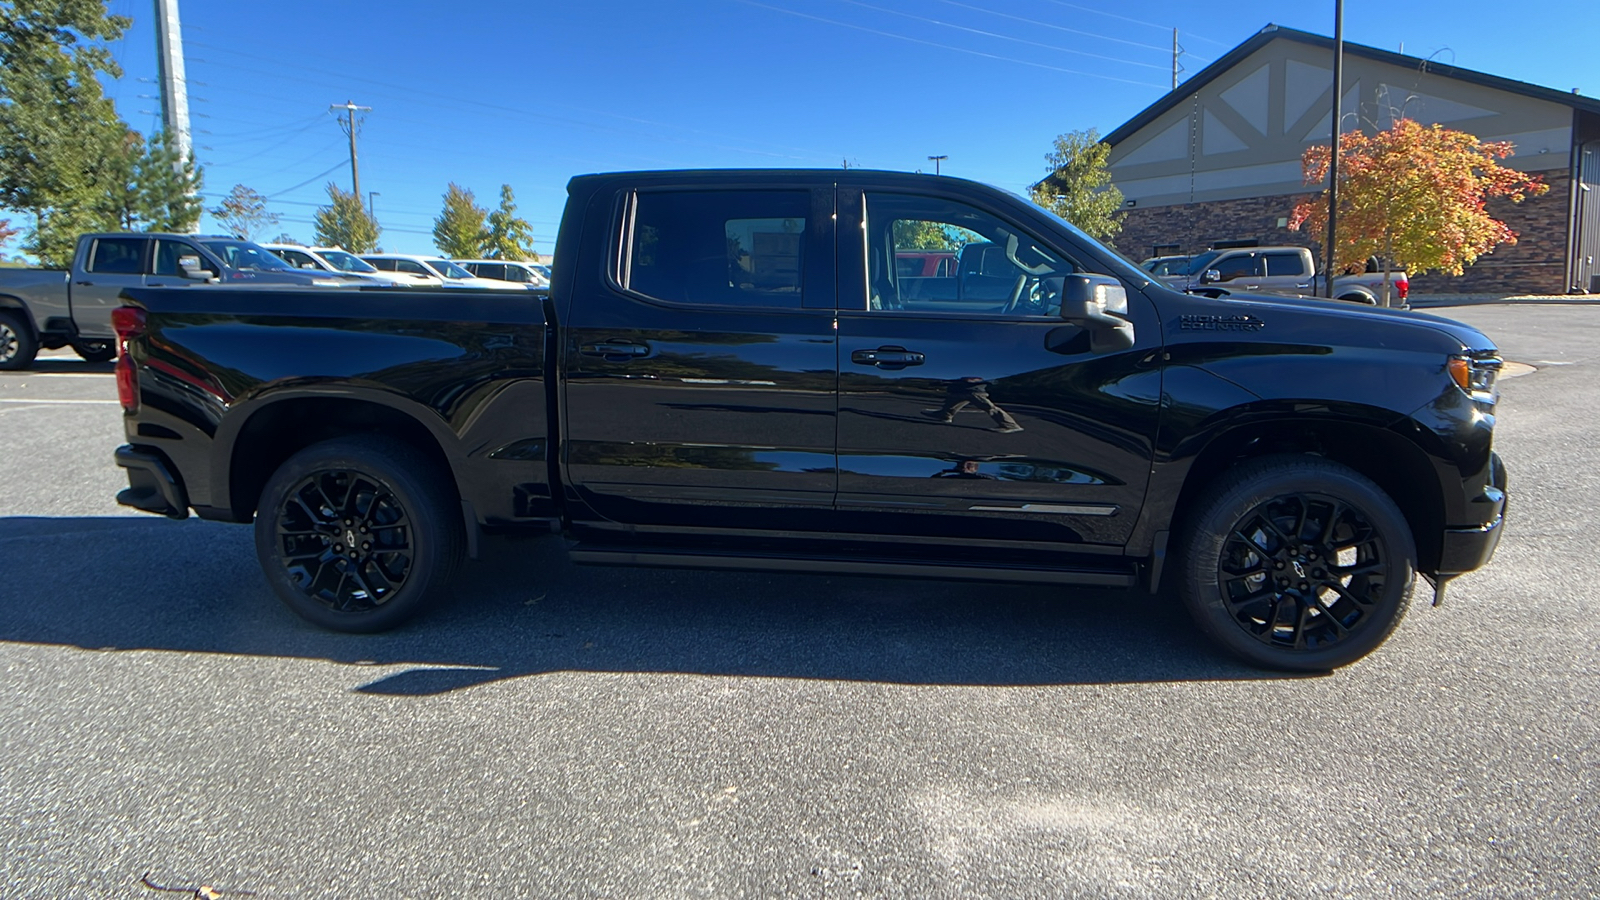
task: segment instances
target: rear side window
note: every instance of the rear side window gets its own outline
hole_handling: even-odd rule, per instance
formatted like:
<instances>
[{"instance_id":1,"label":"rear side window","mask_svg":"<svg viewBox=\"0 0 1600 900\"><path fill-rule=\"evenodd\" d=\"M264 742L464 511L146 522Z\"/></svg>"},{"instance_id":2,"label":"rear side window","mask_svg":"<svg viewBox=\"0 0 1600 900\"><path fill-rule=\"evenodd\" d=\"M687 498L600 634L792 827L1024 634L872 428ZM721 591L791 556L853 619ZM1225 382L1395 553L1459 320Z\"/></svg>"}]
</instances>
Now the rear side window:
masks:
<instances>
[{"instance_id":1,"label":"rear side window","mask_svg":"<svg viewBox=\"0 0 1600 900\"><path fill-rule=\"evenodd\" d=\"M103 274L127 274L136 275L143 274L143 260L147 239L139 238L100 238L95 240L88 271Z\"/></svg>"},{"instance_id":2,"label":"rear side window","mask_svg":"<svg viewBox=\"0 0 1600 900\"><path fill-rule=\"evenodd\" d=\"M619 280L629 290L668 302L759 307L801 307L803 262L809 195L806 191L683 191L638 193L627 237L628 251Z\"/></svg>"},{"instance_id":3,"label":"rear side window","mask_svg":"<svg viewBox=\"0 0 1600 900\"><path fill-rule=\"evenodd\" d=\"M393 262L395 271L410 274L427 276L433 274L424 266L416 261L408 260L394 260Z\"/></svg>"},{"instance_id":4,"label":"rear side window","mask_svg":"<svg viewBox=\"0 0 1600 900\"><path fill-rule=\"evenodd\" d=\"M1266 269L1266 275L1271 276L1301 276L1307 274L1302 258L1298 254L1280 253L1264 254Z\"/></svg>"}]
</instances>

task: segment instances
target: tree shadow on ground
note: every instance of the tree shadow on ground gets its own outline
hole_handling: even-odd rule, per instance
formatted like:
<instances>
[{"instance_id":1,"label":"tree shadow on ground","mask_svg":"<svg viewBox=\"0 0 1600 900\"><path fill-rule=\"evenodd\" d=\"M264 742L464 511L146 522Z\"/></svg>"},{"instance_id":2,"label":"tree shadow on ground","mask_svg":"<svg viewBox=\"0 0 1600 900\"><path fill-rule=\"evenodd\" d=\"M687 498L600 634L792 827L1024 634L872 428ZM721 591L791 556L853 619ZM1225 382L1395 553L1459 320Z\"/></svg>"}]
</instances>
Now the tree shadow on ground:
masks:
<instances>
[{"instance_id":1,"label":"tree shadow on ground","mask_svg":"<svg viewBox=\"0 0 1600 900\"><path fill-rule=\"evenodd\" d=\"M274 598L257 570L250 528L191 519L180 523L151 517L63 518L8 517L0 522L0 641L112 651L143 650L323 659L349 664L410 667L380 676L357 690L386 696L435 694L508 678L572 671L862 681L898 684L1018 686L1293 677L1250 668L1214 653L1171 598L1111 590L847 577L574 566L559 538L490 538L483 559L466 565L449 602L400 629L380 635L345 635L320 630L295 617Z\"/></svg>"}]
</instances>

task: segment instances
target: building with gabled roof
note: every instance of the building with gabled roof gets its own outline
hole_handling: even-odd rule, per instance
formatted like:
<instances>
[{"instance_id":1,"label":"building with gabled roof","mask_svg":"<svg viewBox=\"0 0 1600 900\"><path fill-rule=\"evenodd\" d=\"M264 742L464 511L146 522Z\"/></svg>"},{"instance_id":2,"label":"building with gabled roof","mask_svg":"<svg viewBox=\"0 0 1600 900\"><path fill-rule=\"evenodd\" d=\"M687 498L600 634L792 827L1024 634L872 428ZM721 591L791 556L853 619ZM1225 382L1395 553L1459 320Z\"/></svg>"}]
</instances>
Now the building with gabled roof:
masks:
<instances>
[{"instance_id":1,"label":"building with gabled roof","mask_svg":"<svg viewBox=\"0 0 1600 900\"><path fill-rule=\"evenodd\" d=\"M1112 180L1124 194L1128 216L1116 245L1131 257L1196 252L1223 240L1311 246L1320 254L1321 235L1286 229L1294 202L1321 189L1303 184L1301 160L1306 148L1331 141L1333 40L1314 34L1270 24L1106 136ZM1431 274L1413 279L1413 292L1499 291L1537 293L1600 292L1600 100L1347 42L1344 47L1342 112L1344 129L1382 130L1401 117L1469 132L1484 141L1510 141L1517 153L1502 164L1541 176L1551 190L1520 204L1492 201L1489 212L1510 224L1520 241L1485 254L1459 278Z\"/></svg>"}]
</instances>

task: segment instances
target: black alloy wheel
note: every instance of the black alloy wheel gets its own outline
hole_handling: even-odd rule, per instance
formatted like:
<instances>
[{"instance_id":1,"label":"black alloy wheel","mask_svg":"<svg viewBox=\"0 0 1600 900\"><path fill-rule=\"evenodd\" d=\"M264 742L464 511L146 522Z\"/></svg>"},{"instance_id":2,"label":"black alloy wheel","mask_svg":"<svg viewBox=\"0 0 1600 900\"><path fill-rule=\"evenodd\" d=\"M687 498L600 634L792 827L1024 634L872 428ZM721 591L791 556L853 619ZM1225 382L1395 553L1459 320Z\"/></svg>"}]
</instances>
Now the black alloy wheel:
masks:
<instances>
[{"instance_id":1,"label":"black alloy wheel","mask_svg":"<svg viewBox=\"0 0 1600 900\"><path fill-rule=\"evenodd\" d=\"M1415 548L1409 528L1393 502L1373 483L1347 467L1313 457L1268 457L1238 466L1202 500L1186 545L1184 600L1199 625L1228 649L1258 666L1305 671L1324 671L1360 659L1388 638L1407 607L1415 579Z\"/></svg>"},{"instance_id":2,"label":"black alloy wheel","mask_svg":"<svg viewBox=\"0 0 1600 900\"><path fill-rule=\"evenodd\" d=\"M256 523L256 545L263 572L279 597L299 615L328 629L355 632L384 631L411 617L436 598L459 563L464 542L459 510L449 485L431 469L426 458L404 444L374 437L353 437L320 443L295 454L272 477L264 490Z\"/></svg>"},{"instance_id":3,"label":"black alloy wheel","mask_svg":"<svg viewBox=\"0 0 1600 900\"><path fill-rule=\"evenodd\" d=\"M0 311L0 370L17 370L26 369L36 357L39 347L31 332L17 317L15 313Z\"/></svg>"}]
</instances>

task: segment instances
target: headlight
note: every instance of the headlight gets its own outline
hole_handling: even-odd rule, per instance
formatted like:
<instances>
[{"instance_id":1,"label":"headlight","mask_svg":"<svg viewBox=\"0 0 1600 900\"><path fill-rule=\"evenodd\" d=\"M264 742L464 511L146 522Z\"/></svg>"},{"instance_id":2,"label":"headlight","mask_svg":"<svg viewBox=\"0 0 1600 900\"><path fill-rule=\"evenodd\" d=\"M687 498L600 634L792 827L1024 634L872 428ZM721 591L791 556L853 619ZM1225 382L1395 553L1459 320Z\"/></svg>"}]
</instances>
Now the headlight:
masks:
<instances>
[{"instance_id":1,"label":"headlight","mask_svg":"<svg viewBox=\"0 0 1600 900\"><path fill-rule=\"evenodd\" d=\"M1497 376L1504 362L1500 357L1473 358L1469 356L1459 355L1450 357L1447 363L1447 369L1452 379L1458 387L1476 401L1491 403L1495 402L1495 389Z\"/></svg>"}]
</instances>

